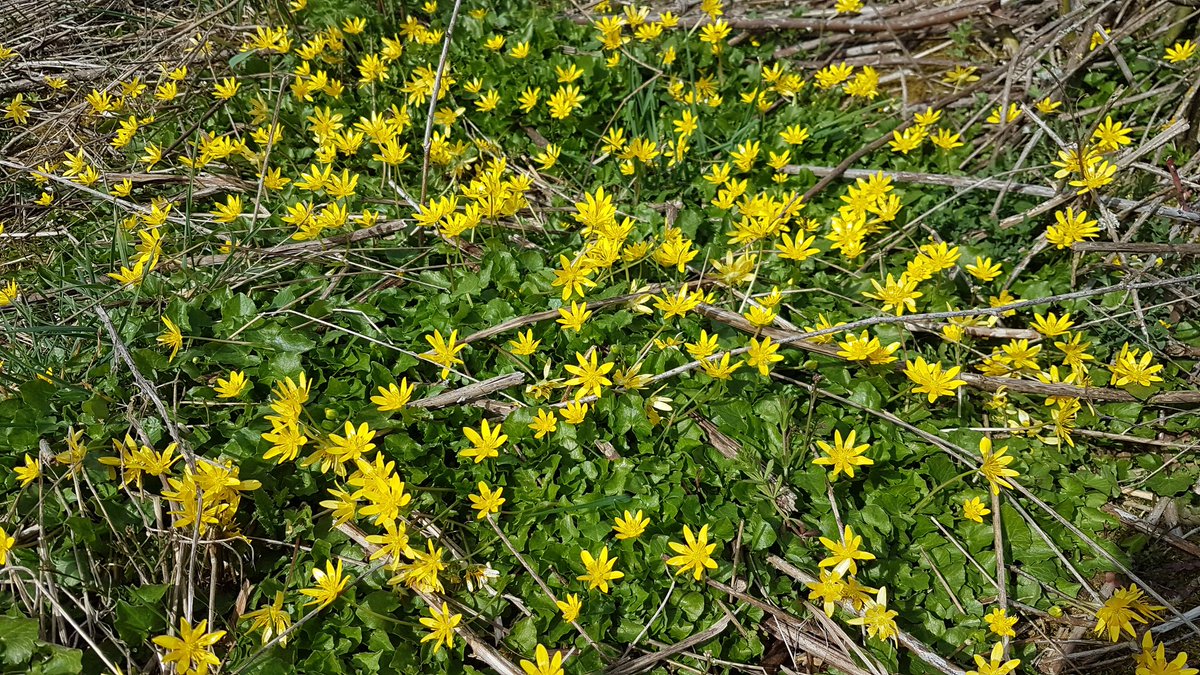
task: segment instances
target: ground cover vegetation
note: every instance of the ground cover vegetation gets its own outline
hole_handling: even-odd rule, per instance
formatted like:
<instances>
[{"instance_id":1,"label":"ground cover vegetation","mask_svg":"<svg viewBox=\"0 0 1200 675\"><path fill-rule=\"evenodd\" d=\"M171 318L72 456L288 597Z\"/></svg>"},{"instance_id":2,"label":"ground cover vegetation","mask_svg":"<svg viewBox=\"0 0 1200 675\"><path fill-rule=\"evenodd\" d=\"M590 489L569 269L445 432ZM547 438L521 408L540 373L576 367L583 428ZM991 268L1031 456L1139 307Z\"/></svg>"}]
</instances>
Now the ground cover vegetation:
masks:
<instances>
[{"instance_id":1,"label":"ground cover vegetation","mask_svg":"<svg viewBox=\"0 0 1200 675\"><path fill-rule=\"evenodd\" d=\"M1195 205L1200 77L1195 4L1119 2L688 3L662 6L451 0L416 2L296 1L185 6L106 2L68 9L16 2L0 57L0 659L4 672L63 673L896 673L1135 672L1139 675L1195 675L1185 651L1200 635L1195 452L1200 398L1200 210Z\"/></svg>"}]
</instances>

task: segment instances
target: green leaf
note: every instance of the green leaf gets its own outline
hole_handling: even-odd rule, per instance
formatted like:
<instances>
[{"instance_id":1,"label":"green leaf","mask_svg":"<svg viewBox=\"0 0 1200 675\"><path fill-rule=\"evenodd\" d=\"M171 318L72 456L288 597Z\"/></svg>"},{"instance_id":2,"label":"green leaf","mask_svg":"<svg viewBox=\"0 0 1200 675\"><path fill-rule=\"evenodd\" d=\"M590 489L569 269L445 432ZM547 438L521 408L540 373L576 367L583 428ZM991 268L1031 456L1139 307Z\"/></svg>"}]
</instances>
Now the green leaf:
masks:
<instances>
[{"instance_id":1,"label":"green leaf","mask_svg":"<svg viewBox=\"0 0 1200 675\"><path fill-rule=\"evenodd\" d=\"M32 657L35 649L38 636L38 622L34 619L23 617L11 617L5 616L0 618L0 652L4 663L11 665L27 664Z\"/></svg>"},{"instance_id":2,"label":"green leaf","mask_svg":"<svg viewBox=\"0 0 1200 675\"><path fill-rule=\"evenodd\" d=\"M30 673L34 675L76 675L82 672L83 668L82 659L82 650L63 647L58 645L45 645L50 652L48 658L31 669Z\"/></svg>"},{"instance_id":3,"label":"green leaf","mask_svg":"<svg viewBox=\"0 0 1200 675\"><path fill-rule=\"evenodd\" d=\"M524 654L532 654L536 647L538 635L535 622L530 618L526 618L519 621L515 624L510 632L506 642L514 651Z\"/></svg>"},{"instance_id":4,"label":"green leaf","mask_svg":"<svg viewBox=\"0 0 1200 675\"><path fill-rule=\"evenodd\" d=\"M118 599L116 609L116 619L114 624L121 639L127 642L135 644L146 641L153 634L158 634L166 629L166 622L158 612L149 610L146 606L128 603Z\"/></svg>"},{"instance_id":5,"label":"green leaf","mask_svg":"<svg viewBox=\"0 0 1200 675\"><path fill-rule=\"evenodd\" d=\"M690 621L697 621L703 613L705 608L705 595L695 591L690 591L682 596L679 602L679 607Z\"/></svg>"}]
</instances>

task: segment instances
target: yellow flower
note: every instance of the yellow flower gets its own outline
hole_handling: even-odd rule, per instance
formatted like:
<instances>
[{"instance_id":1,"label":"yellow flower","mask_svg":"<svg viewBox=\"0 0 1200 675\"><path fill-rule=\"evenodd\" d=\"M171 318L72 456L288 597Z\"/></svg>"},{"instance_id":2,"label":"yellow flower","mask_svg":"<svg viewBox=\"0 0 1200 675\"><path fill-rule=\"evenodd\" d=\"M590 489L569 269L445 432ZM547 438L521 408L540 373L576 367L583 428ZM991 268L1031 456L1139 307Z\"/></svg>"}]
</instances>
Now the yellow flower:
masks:
<instances>
[{"instance_id":1,"label":"yellow flower","mask_svg":"<svg viewBox=\"0 0 1200 675\"><path fill-rule=\"evenodd\" d=\"M415 384L409 384L406 378L402 378L399 386L395 383L389 384L387 388L378 387L379 395L371 397L371 402L375 404L380 412L394 412L402 409L407 405L415 390Z\"/></svg>"},{"instance_id":2,"label":"yellow flower","mask_svg":"<svg viewBox=\"0 0 1200 675\"><path fill-rule=\"evenodd\" d=\"M213 97L219 100L229 100L236 94L240 87L240 83L234 77L226 77L214 86Z\"/></svg>"},{"instance_id":3,"label":"yellow flower","mask_svg":"<svg viewBox=\"0 0 1200 675\"><path fill-rule=\"evenodd\" d=\"M528 424L529 428L535 432L534 439L540 439L548 434L553 433L557 430L557 417L553 412L549 412L543 409L539 409L532 423Z\"/></svg>"},{"instance_id":4,"label":"yellow flower","mask_svg":"<svg viewBox=\"0 0 1200 675\"><path fill-rule=\"evenodd\" d=\"M132 269L122 265L117 273L108 273L107 276L115 280L123 286L131 287L140 285L143 279L146 270L144 261L139 260Z\"/></svg>"},{"instance_id":5,"label":"yellow flower","mask_svg":"<svg viewBox=\"0 0 1200 675\"><path fill-rule=\"evenodd\" d=\"M774 310L762 307L754 304L743 316L752 324L757 327L765 327L771 325L775 320L777 315Z\"/></svg>"},{"instance_id":6,"label":"yellow flower","mask_svg":"<svg viewBox=\"0 0 1200 675\"><path fill-rule=\"evenodd\" d=\"M1006 467L1013 461L1013 457L1005 455L1008 450L1007 445L993 452L993 444L991 438L985 437L979 441L979 450L981 454L981 465L978 472L990 483L993 494L999 494L1001 488L1013 489L1013 485L1006 479L1019 476L1019 472Z\"/></svg>"},{"instance_id":7,"label":"yellow flower","mask_svg":"<svg viewBox=\"0 0 1200 675\"><path fill-rule=\"evenodd\" d=\"M243 207L242 200L240 195L228 195L224 204L218 204L215 206L214 221L227 224L231 223L241 215Z\"/></svg>"},{"instance_id":8,"label":"yellow flower","mask_svg":"<svg viewBox=\"0 0 1200 675\"><path fill-rule=\"evenodd\" d=\"M510 340L508 343L512 349L513 354L520 356L529 356L536 352L541 341L533 339L532 329L528 329L525 333L517 333L517 340Z\"/></svg>"},{"instance_id":9,"label":"yellow flower","mask_svg":"<svg viewBox=\"0 0 1200 675\"><path fill-rule=\"evenodd\" d=\"M314 566L312 575L316 583L315 587L301 589L300 593L312 598L305 606L316 604L319 609L327 607L343 592L350 579L343 576L343 562L339 559L335 568L332 562L327 560L324 570Z\"/></svg>"},{"instance_id":10,"label":"yellow flower","mask_svg":"<svg viewBox=\"0 0 1200 675\"><path fill-rule=\"evenodd\" d=\"M867 602L862 615L848 620L847 624L865 626L870 637L885 641L889 639L896 639L899 631L894 619L898 612L887 608L887 593L886 588L880 588L875 599Z\"/></svg>"},{"instance_id":11,"label":"yellow flower","mask_svg":"<svg viewBox=\"0 0 1200 675\"><path fill-rule=\"evenodd\" d=\"M958 365L943 371L941 362L927 363L923 357L918 357L915 362L906 360L904 372L908 379L918 385L913 389L913 393L924 393L928 395L928 402L932 403L942 396L951 395L966 382L962 380L955 379L962 369Z\"/></svg>"},{"instance_id":12,"label":"yellow flower","mask_svg":"<svg viewBox=\"0 0 1200 675\"><path fill-rule=\"evenodd\" d=\"M1114 386L1124 386L1128 384L1135 384L1145 387L1151 386L1153 382L1160 382L1164 380L1155 374L1162 370L1163 366L1159 364L1152 364L1152 353L1148 350L1139 358L1139 349L1131 349L1126 342L1112 364L1107 367L1112 373Z\"/></svg>"},{"instance_id":13,"label":"yellow flower","mask_svg":"<svg viewBox=\"0 0 1200 675\"><path fill-rule=\"evenodd\" d=\"M482 420L480 432L466 426L462 430L467 439L471 443L471 447L460 452L460 456L471 458L477 464L487 459L499 456L499 448L504 444L508 437L502 433L502 425L491 427L487 420Z\"/></svg>"},{"instance_id":14,"label":"yellow flower","mask_svg":"<svg viewBox=\"0 0 1200 675\"><path fill-rule=\"evenodd\" d=\"M615 524L613 529L616 533L616 539L621 540L636 539L642 535L646 528L650 523L649 519L644 517L642 511L638 510L635 514L631 514L630 511L626 510L623 517L619 516L614 520Z\"/></svg>"},{"instance_id":15,"label":"yellow flower","mask_svg":"<svg viewBox=\"0 0 1200 675\"><path fill-rule=\"evenodd\" d=\"M218 378L216 386L214 388L219 398L236 398L245 390L247 383L244 372L238 371L232 371L227 379Z\"/></svg>"},{"instance_id":16,"label":"yellow flower","mask_svg":"<svg viewBox=\"0 0 1200 675\"><path fill-rule=\"evenodd\" d=\"M583 71L577 67L573 62L565 68L558 66L554 66L558 83L570 83L575 81L583 75Z\"/></svg>"},{"instance_id":17,"label":"yellow flower","mask_svg":"<svg viewBox=\"0 0 1200 675\"><path fill-rule=\"evenodd\" d=\"M560 255L560 268L553 270L555 278L552 282L553 287L563 287L562 298L564 302L570 299L573 294L577 294L581 297L585 295L586 288L593 287L597 284L588 277L593 273L594 269L588 265L582 257L573 262L564 255Z\"/></svg>"},{"instance_id":18,"label":"yellow flower","mask_svg":"<svg viewBox=\"0 0 1200 675\"><path fill-rule=\"evenodd\" d=\"M1021 115L1021 111L1016 103L1009 103L1007 111L1003 113L1004 123L1010 123L1014 121ZM1001 108L997 106L986 119L986 123L996 125L1001 124L1002 112Z\"/></svg>"},{"instance_id":19,"label":"yellow flower","mask_svg":"<svg viewBox=\"0 0 1200 675\"><path fill-rule=\"evenodd\" d=\"M23 103L23 93L18 93L8 105L4 108L5 112L4 119L12 119L17 125L23 125L27 123L29 118L29 113L33 107Z\"/></svg>"},{"instance_id":20,"label":"yellow flower","mask_svg":"<svg viewBox=\"0 0 1200 675\"><path fill-rule=\"evenodd\" d=\"M760 341L755 338L751 338L748 346L746 363L751 367L757 368L762 376L767 377L773 363L782 361L784 357L778 354L779 345L772 342L770 337L765 337Z\"/></svg>"},{"instance_id":21,"label":"yellow flower","mask_svg":"<svg viewBox=\"0 0 1200 675\"><path fill-rule=\"evenodd\" d=\"M573 111L580 107L585 97L581 95L579 87L572 84L559 87L547 102L551 117L555 119L565 119L571 115Z\"/></svg>"},{"instance_id":22,"label":"yellow flower","mask_svg":"<svg viewBox=\"0 0 1200 675\"><path fill-rule=\"evenodd\" d=\"M577 594L572 593L567 595L566 601L556 601L556 604L562 613L563 620L569 623L576 620L582 608L582 604Z\"/></svg>"},{"instance_id":23,"label":"yellow flower","mask_svg":"<svg viewBox=\"0 0 1200 675\"><path fill-rule=\"evenodd\" d=\"M448 339L444 339L439 331L435 330L434 334L424 336L432 349L422 354L443 368L439 378L446 379L450 371L455 365L465 363L457 355L462 349L466 348L467 344L456 344L457 330L453 330Z\"/></svg>"},{"instance_id":24,"label":"yellow flower","mask_svg":"<svg viewBox=\"0 0 1200 675\"><path fill-rule=\"evenodd\" d=\"M1065 314L1060 317L1056 316L1052 311L1045 316L1039 313L1035 313L1035 320L1031 326L1035 330L1044 337L1048 338L1057 337L1068 333L1071 326L1075 324L1070 319L1070 313Z\"/></svg>"},{"instance_id":25,"label":"yellow flower","mask_svg":"<svg viewBox=\"0 0 1200 675\"><path fill-rule=\"evenodd\" d=\"M1055 100L1048 96L1038 101L1035 107L1042 115L1051 115L1057 113L1059 109L1064 103L1061 101Z\"/></svg>"},{"instance_id":26,"label":"yellow flower","mask_svg":"<svg viewBox=\"0 0 1200 675\"><path fill-rule=\"evenodd\" d=\"M730 33L732 29L729 23L722 19L718 19L703 26L700 32L700 38L701 42L712 44L712 52L715 54L720 52L722 47L721 43Z\"/></svg>"},{"instance_id":27,"label":"yellow flower","mask_svg":"<svg viewBox=\"0 0 1200 675\"><path fill-rule=\"evenodd\" d=\"M712 558L711 554L717 547L716 543L709 544L707 539L708 533L708 525L703 525L695 535L686 524L683 529L685 544L674 542L668 542L669 547L679 555L669 558L667 564L677 568L676 575L685 573L689 570L693 570L695 581L701 580L706 570L711 569L717 569L718 565Z\"/></svg>"},{"instance_id":28,"label":"yellow flower","mask_svg":"<svg viewBox=\"0 0 1200 675\"><path fill-rule=\"evenodd\" d=\"M1187 652L1178 652L1172 661L1167 660L1163 643L1158 644L1156 649L1151 631L1145 631L1141 645L1141 653L1134 657L1137 665L1136 675L1197 675L1200 671L1194 668L1187 668Z\"/></svg>"},{"instance_id":29,"label":"yellow flower","mask_svg":"<svg viewBox=\"0 0 1200 675\"><path fill-rule=\"evenodd\" d=\"M893 131L893 139L889 142L889 146L892 151L906 155L919 147L928 135L922 127L917 126L908 128L903 131Z\"/></svg>"},{"instance_id":30,"label":"yellow flower","mask_svg":"<svg viewBox=\"0 0 1200 675\"><path fill-rule=\"evenodd\" d=\"M1004 608L997 608L984 617L985 622L987 623L991 632L1000 637L1016 637L1016 633L1014 627L1018 620L1017 617L1008 617Z\"/></svg>"},{"instance_id":31,"label":"yellow flower","mask_svg":"<svg viewBox=\"0 0 1200 675\"><path fill-rule=\"evenodd\" d=\"M154 99L165 102L173 100L178 94L178 89L176 81L169 81L159 84L155 91Z\"/></svg>"},{"instance_id":32,"label":"yellow flower","mask_svg":"<svg viewBox=\"0 0 1200 675\"><path fill-rule=\"evenodd\" d=\"M164 331L155 339L158 343L170 348L169 361L173 360L183 345L183 340L181 332L178 326L171 321L168 317L162 315L161 320L166 327Z\"/></svg>"},{"instance_id":33,"label":"yellow flower","mask_svg":"<svg viewBox=\"0 0 1200 675\"><path fill-rule=\"evenodd\" d=\"M175 664L177 672L181 675L206 675L210 668L218 667L222 661L210 649L225 636L226 631L206 632L207 620L202 620L194 627L185 619L180 617L178 637L166 635L154 637L152 641L167 651L162 657L163 665Z\"/></svg>"},{"instance_id":34,"label":"yellow flower","mask_svg":"<svg viewBox=\"0 0 1200 675\"><path fill-rule=\"evenodd\" d=\"M42 476L40 460L31 458L29 454L24 454L25 466L15 466L13 471L22 488L27 487Z\"/></svg>"},{"instance_id":35,"label":"yellow flower","mask_svg":"<svg viewBox=\"0 0 1200 675\"><path fill-rule=\"evenodd\" d=\"M15 538L8 535L2 527L0 527L0 566L3 566L7 564L8 556L15 544Z\"/></svg>"},{"instance_id":36,"label":"yellow flower","mask_svg":"<svg viewBox=\"0 0 1200 675\"><path fill-rule=\"evenodd\" d=\"M127 178L111 187L109 191L111 195L118 197L127 197L131 193L133 186L132 181Z\"/></svg>"},{"instance_id":37,"label":"yellow flower","mask_svg":"<svg viewBox=\"0 0 1200 675\"><path fill-rule=\"evenodd\" d=\"M535 659L536 663L525 660L520 660L520 665L527 675L563 675L562 662L562 653L556 650L552 658L544 645L538 644L535 651Z\"/></svg>"},{"instance_id":38,"label":"yellow flower","mask_svg":"<svg viewBox=\"0 0 1200 675\"><path fill-rule=\"evenodd\" d=\"M964 675L1007 675L1012 672L1020 665L1021 661L1016 659L1004 661L1004 644L996 643L993 647L988 660L979 655L973 655L978 670L967 671Z\"/></svg>"},{"instance_id":39,"label":"yellow flower","mask_svg":"<svg viewBox=\"0 0 1200 675\"><path fill-rule=\"evenodd\" d=\"M422 638L420 642L433 641L433 650L435 654L440 650L443 644L448 648L452 648L455 630L463 618L461 614L454 614L449 610L448 603L443 602L441 609L429 607L431 618L419 618L420 623L430 629L429 633Z\"/></svg>"},{"instance_id":40,"label":"yellow flower","mask_svg":"<svg viewBox=\"0 0 1200 675\"><path fill-rule=\"evenodd\" d=\"M846 587L841 576L827 569L820 569L818 582L810 582L806 584L810 591L809 600L814 601L818 600L822 601L823 609L827 617L831 617L836 606L845 596Z\"/></svg>"},{"instance_id":41,"label":"yellow flower","mask_svg":"<svg viewBox=\"0 0 1200 675\"><path fill-rule=\"evenodd\" d=\"M581 331L583 325L592 314L592 311L587 310L587 302L577 303L572 301L570 309L559 308L560 318L555 321L562 325L566 330Z\"/></svg>"},{"instance_id":42,"label":"yellow flower","mask_svg":"<svg viewBox=\"0 0 1200 675\"><path fill-rule=\"evenodd\" d=\"M1165 608L1147 604L1142 600L1143 592L1134 584L1128 588L1116 590L1096 612L1097 623L1095 629L1097 635L1107 632L1111 642L1118 642L1123 630L1133 637L1137 635L1131 622L1136 621L1144 624L1149 619L1157 619L1157 613Z\"/></svg>"},{"instance_id":43,"label":"yellow flower","mask_svg":"<svg viewBox=\"0 0 1200 675\"><path fill-rule=\"evenodd\" d=\"M963 517L971 521L980 524L984 523L982 517L991 513L990 509L977 497L964 501L962 505L963 513Z\"/></svg>"},{"instance_id":44,"label":"yellow flower","mask_svg":"<svg viewBox=\"0 0 1200 675\"><path fill-rule=\"evenodd\" d=\"M963 146L964 144L961 140L961 135L958 133L954 133L946 129L938 129L937 133L930 137L931 143L942 150L947 151Z\"/></svg>"},{"instance_id":45,"label":"yellow flower","mask_svg":"<svg viewBox=\"0 0 1200 675\"><path fill-rule=\"evenodd\" d=\"M494 90L490 89L479 99L475 103L476 108L482 112L489 112L493 111L499 106L501 99L499 93Z\"/></svg>"},{"instance_id":46,"label":"yellow flower","mask_svg":"<svg viewBox=\"0 0 1200 675\"><path fill-rule=\"evenodd\" d=\"M15 281L10 281L6 284L0 285L0 307L5 307L10 305L20 296L20 291L18 286Z\"/></svg>"},{"instance_id":47,"label":"yellow flower","mask_svg":"<svg viewBox=\"0 0 1200 675\"><path fill-rule=\"evenodd\" d=\"M860 535L855 535L850 526L846 524L843 534L844 544L824 537L819 538L820 543L830 551L831 555L821 560L818 564L820 568L831 567L835 574L842 575L848 574L857 575L857 560L867 561L876 559L873 554L859 549L863 540Z\"/></svg>"},{"instance_id":48,"label":"yellow flower","mask_svg":"<svg viewBox=\"0 0 1200 675\"><path fill-rule=\"evenodd\" d=\"M869 449L870 444L855 445L856 431L852 429L844 439L839 431L835 430L834 444L831 446L823 441L817 441L818 448L827 455L813 460L813 464L831 466L833 470L829 480L834 481L842 471L850 478L854 478L854 471L856 466L872 465L874 461L861 455Z\"/></svg>"},{"instance_id":49,"label":"yellow flower","mask_svg":"<svg viewBox=\"0 0 1200 675\"><path fill-rule=\"evenodd\" d=\"M668 290L664 290L663 295L655 298L654 307L663 312L663 320L667 321L674 317L683 317L690 311L698 307L704 294L697 291L689 293L686 285L680 287L678 293L673 294Z\"/></svg>"},{"instance_id":50,"label":"yellow flower","mask_svg":"<svg viewBox=\"0 0 1200 675\"><path fill-rule=\"evenodd\" d=\"M598 364L597 349L592 349L589 354L590 359L577 352L576 357L578 365L566 365L563 369L575 376L564 383L567 387L576 385L580 388L575 393L576 400L581 399L588 395L599 397L604 386L609 386L613 383L605 375L616 366L612 362Z\"/></svg>"},{"instance_id":51,"label":"yellow flower","mask_svg":"<svg viewBox=\"0 0 1200 675\"><path fill-rule=\"evenodd\" d=\"M518 96L518 106L522 112L528 114L535 108L539 100L540 91L540 87L535 87L531 88L527 88Z\"/></svg>"},{"instance_id":52,"label":"yellow flower","mask_svg":"<svg viewBox=\"0 0 1200 675\"><path fill-rule=\"evenodd\" d=\"M472 508L478 511L476 518L482 520L492 513L498 513L501 505L507 501L502 497L503 487L499 487L493 491L483 482L479 482L477 486L479 491L479 495L472 494L468 495L469 499L472 503Z\"/></svg>"},{"instance_id":53,"label":"yellow flower","mask_svg":"<svg viewBox=\"0 0 1200 675\"><path fill-rule=\"evenodd\" d=\"M1079 179L1069 181L1069 185L1079 188L1076 195L1082 195L1105 186L1113 182L1117 170L1117 166L1105 160L1100 160L1094 164L1082 167Z\"/></svg>"},{"instance_id":54,"label":"yellow flower","mask_svg":"<svg viewBox=\"0 0 1200 675\"><path fill-rule=\"evenodd\" d=\"M1170 63L1181 63L1190 59L1197 52L1197 44L1189 39L1182 42L1177 42L1172 46L1166 48L1165 56L1165 60Z\"/></svg>"},{"instance_id":55,"label":"yellow flower","mask_svg":"<svg viewBox=\"0 0 1200 675\"><path fill-rule=\"evenodd\" d=\"M1096 220L1087 220L1087 211L1076 212L1069 206L1065 211L1055 211L1055 217L1057 224L1048 227L1045 234L1047 241L1060 249L1067 248L1076 243L1088 238L1097 238L1099 231Z\"/></svg>"},{"instance_id":56,"label":"yellow flower","mask_svg":"<svg viewBox=\"0 0 1200 675\"><path fill-rule=\"evenodd\" d=\"M583 422L589 410L589 404L576 400L566 406L561 410L560 414L564 422L571 425L577 425Z\"/></svg>"},{"instance_id":57,"label":"yellow flower","mask_svg":"<svg viewBox=\"0 0 1200 675\"><path fill-rule=\"evenodd\" d=\"M715 357L704 359L699 361L701 367L707 375L717 380L729 380L734 372L744 365L744 361L738 361L730 365L730 352L725 352L719 360Z\"/></svg>"},{"instance_id":58,"label":"yellow flower","mask_svg":"<svg viewBox=\"0 0 1200 675\"><path fill-rule=\"evenodd\" d=\"M991 257L985 258L976 255L974 264L969 264L965 266L966 271L974 277L984 282L991 281L1000 275L1002 271L1002 266L998 263L993 264Z\"/></svg>"},{"instance_id":59,"label":"yellow flower","mask_svg":"<svg viewBox=\"0 0 1200 675\"><path fill-rule=\"evenodd\" d=\"M1102 150L1114 151L1120 147L1131 143L1132 128L1126 127L1119 121L1114 123L1109 115L1092 134L1092 138L1097 141L1096 145Z\"/></svg>"},{"instance_id":60,"label":"yellow flower","mask_svg":"<svg viewBox=\"0 0 1200 675\"><path fill-rule=\"evenodd\" d=\"M538 161L541 170L549 170L555 166L561 153L561 147L554 144L548 144L543 152L538 154L533 157L534 161Z\"/></svg>"},{"instance_id":61,"label":"yellow flower","mask_svg":"<svg viewBox=\"0 0 1200 675\"><path fill-rule=\"evenodd\" d=\"M898 280L889 273L886 280L886 285L882 285L875 279L870 280L875 289L874 293L863 291L862 295L883 302L882 311L887 311L894 308L896 316L901 316L906 309L910 312L916 312L915 298L923 297L923 293L916 291L917 281L909 278L906 274L902 274Z\"/></svg>"},{"instance_id":62,"label":"yellow flower","mask_svg":"<svg viewBox=\"0 0 1200 675\"><path fill-rule=\"evenodd\" d=\"M281 635L287 631L293 622L289 613L282 609L285 596L281 590L275 593L273 603L243 615L241 619L251 621L250 631L262 630L262 644L267 644L277 635ZM278 641L281 646L286 646L288 638L285 636Z\"/></svg>"},{"instance_id":63,"label":"yellow flower","mask_svg":"<svg viewBox=\"0 0 1200 675\"><path fill-rule=\"evenodd\" d=\"M604 546L598 557L593 557L591 553L586 550L581 550L580 557L585 567L586 573L577 577L577 580L589 582L589 590L598 589L603 593L608 593L609 582L625 577L623 573L614 569L617 557L609 558L607 546Z\"/></svg>"}]
</instances>

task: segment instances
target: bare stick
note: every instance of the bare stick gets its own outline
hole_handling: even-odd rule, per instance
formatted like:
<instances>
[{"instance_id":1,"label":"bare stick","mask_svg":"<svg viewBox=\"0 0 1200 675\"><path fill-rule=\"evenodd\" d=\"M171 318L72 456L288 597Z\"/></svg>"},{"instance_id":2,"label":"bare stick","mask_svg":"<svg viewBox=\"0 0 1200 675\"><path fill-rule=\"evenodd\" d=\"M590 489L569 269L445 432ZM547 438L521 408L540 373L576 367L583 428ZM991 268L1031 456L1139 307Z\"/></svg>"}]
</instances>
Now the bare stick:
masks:
<instances>
[{"instance_id":1,"label":"bare stick","mask_svg":"<svg viewBox=\"0 0 1200 675\"><path fill-rule=\"evenodd\" d=\"M112 322L107 312L102 305L96 304L95 309L96 313L107 330L115 352L130 370L136 385L142 391L143 395L151 401L163 422L168 432L180 451L189 467L195 472L196 466L196 456L188 446L184 443L174 422L168 413L164 404L152 385L140 372L134 363L129 352Z\"/></svg>"},{"instance_id":2,"label":"bare stick","mask_svg":"<svg viewBox=\"0 0 1200 675\"><path fill-rule=\"evenodd\" d=\"M430 409L436 409L456 405L460 405L483 398L498 391L522 384L525 380L525 374L521 372L515 372L485 380L447 391L412 402L408 407Z\"/></svg>"},{"instance_id":3,"label":"bare stick","mask_svg":"<svg viewBox=\"0 0 1200 675\"><path fill-rule=\"evenodd\" d=\"M435 76L431 94L423 141L423 157L420 200L423 205L427 195L427 179L429 167L432 131L435 111L441 84L456 23L462 0L456 0L448 24L441 54Z\"/></svg>"},{"instance_id":4,"label":"bare stick","mask_svg":"<svg viewBox=\"0 0 1200 675\"><path fill-rule=\"evenodd\" d=\"M1003 537L1000 496L998 491L994 489L991 491L992 513L992 520L994 540L997 590L999 607L1003 612L1008 610L1007 578L1003 545ZM1006 635L1002 640L1005 658L1007 658L1009 646L1009 641Z\"/></svg>"},{"instance_id":5,"label":"bare stick","mask_svg":"<svg viewBox=\"0 0 1200 675\"><path fill-rule=\"evenodd\" d=\"M1080 252L1089 252L1151 254L1200 255L1200 244L1190 243L1141 243L1096 241L1094 242L1079 242L1072 245L1070 250ZM1189 213L1200 222L1200 213Z\"/></svg>"},{"instance_id":6,"label":"bare stick","mask_svg":"<svg viewBox=\"0 0 1200 675\"><path fill-rule=\"evenodd\" d=\"M977 0L910 14L906 17L890 21L867 19L766 18L762 19L731 17L726 21L732 28L754 32L782 30L793 30L822 33L832 32L841 33L882 33L905 32L960 22L975 16L989 13L992 0ZM681 28L690 29L708 22L708 18L701 18L694 21L680 23ZM585 16L572 16L571 20L579 25L589 23L590 19Z\"/></svg>"}]
</instances>

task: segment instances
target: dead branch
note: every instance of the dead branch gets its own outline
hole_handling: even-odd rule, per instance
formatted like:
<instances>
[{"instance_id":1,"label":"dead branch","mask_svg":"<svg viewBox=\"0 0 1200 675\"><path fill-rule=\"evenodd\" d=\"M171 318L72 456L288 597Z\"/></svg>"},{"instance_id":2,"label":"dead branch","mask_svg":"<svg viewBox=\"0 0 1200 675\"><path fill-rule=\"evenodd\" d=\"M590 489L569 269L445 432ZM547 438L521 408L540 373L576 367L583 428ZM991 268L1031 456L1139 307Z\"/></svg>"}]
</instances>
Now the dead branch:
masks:
<instances>
[{"instance_id":1,"label":"dead branch","mask_svg":"<svg viewBox=\"0 0 1200 675\"><path fill-rule=\"evenodd\" d=\"M527 376L522 372L515 372L494 377L414 401L408 407L432 410L457 405L461 405L474 402L504 389L522 384Z\"/></svg>"}]
</instances>

